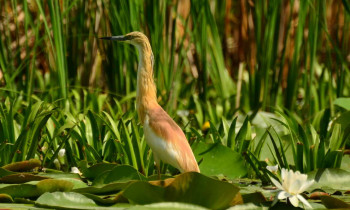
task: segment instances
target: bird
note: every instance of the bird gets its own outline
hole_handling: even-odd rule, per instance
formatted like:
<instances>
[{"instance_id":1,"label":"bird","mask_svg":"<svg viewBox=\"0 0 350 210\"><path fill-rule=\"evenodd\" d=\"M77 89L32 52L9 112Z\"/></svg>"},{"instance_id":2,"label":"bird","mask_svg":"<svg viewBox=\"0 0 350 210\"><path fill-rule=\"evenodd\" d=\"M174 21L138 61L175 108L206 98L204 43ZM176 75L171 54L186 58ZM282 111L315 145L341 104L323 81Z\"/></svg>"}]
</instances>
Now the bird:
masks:
<instances>
[{"instance_id":1,"label":"bird","mask_svg":"<svg viewBox=\"0 0 350 210\"><path fill-rule=\"evenodd\" d=\"M160 178L160 160L178 169L181 173L190 172L196 172L200 173L200 170L192 150L183 131L176 123L158 103L157 98L157 91L153 76L154 57L150 43L146 35L141 32L135 31L126 34L118 36L100 37L100 39L123 42L133 45L137 48L139 56L136 93L136 107L140 122L143 126L145 140L152 150L155 162L158 169L158 175Z\"/></svg>"}]
</instances>

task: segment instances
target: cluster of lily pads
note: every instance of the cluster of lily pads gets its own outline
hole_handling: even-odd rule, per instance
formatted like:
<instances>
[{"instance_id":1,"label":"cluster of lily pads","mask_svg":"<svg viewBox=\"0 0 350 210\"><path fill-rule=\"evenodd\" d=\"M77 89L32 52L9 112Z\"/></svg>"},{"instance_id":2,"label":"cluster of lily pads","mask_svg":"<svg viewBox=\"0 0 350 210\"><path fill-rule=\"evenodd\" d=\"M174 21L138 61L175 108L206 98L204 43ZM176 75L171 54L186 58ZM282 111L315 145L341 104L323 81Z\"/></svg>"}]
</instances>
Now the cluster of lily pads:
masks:
<instances>
[{"instance_id":1,"label":"cluster of lily pads","mask_svg":"<svg viewBox=\"0 0 350 210\"><path fill-rule=\"evenodd\" d=\"M285 169L281 169L281 184L278 177L280 176L278 171L272 171L271 181L277 186L262 187L260 182L242 179L221 179L216 176L207 176L200 173L190 172L173 176L162 175L159 181L157 175L146 177L129 165L121 165L109 163L99 163L89 167L85 161L80 162L80 171L74 169L76 173L67 173L51 169L41 169L41 161L34 159L28 161L18 162L3 166L0 170L0 208L23 208L86 209L122 209L127 208L134 209L220 209L275 208L297 207L318 208L333 208L338 207L349 208L350 204L339 199L339 192L344 198L349 199L347 195L350 191L343 190L350 189L350 173L339 169L327 169L314 174L309 174L309 180L307 175ZM328 194L327 187L330 183L338 189L343 189L342 192L336 191ZM299 199L304 205L299 203Z\"/></svg>"}]
</instances>

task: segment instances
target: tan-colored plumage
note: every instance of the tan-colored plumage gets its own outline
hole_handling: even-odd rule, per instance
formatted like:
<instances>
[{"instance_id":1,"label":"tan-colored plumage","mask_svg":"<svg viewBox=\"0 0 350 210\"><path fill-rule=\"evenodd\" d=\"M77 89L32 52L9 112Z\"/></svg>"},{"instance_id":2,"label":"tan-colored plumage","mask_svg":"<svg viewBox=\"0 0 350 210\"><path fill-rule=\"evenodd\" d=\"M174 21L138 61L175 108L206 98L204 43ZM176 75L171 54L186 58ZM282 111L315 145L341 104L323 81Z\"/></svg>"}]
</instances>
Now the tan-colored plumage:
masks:
<instances>
[{"instance_id":1,"label":"tan-colored plumage","mask_svg":"<svg viewBox=\"0 0 350 210\"><path fill-rule=\"evenodd\" d=\"M147 37L142 32L132 32L123 36L110 37L106 37L102 39L119 40L132 44L137 47L139 54L139 60L137 80L137 87L136 106L141 123L144 127L144 131L145 139L153 152L156 163L159 167L159 159L177 168L182 172L194 171L199 172L199 168L189 144L182 130L166 112L162 108L157 102L156 89L153 78L153 55L151 47Z\"/></svg>"}]
</instances>

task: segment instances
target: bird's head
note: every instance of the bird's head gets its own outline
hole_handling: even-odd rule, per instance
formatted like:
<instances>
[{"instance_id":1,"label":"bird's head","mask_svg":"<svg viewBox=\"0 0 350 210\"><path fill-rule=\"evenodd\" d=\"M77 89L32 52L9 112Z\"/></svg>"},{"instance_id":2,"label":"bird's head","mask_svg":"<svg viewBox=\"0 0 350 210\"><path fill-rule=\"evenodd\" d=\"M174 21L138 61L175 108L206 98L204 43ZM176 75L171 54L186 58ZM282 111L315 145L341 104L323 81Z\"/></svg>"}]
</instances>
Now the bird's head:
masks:
<instances>
[{"instance_id":1,"label":"bird's head","mask_svg":"<svg viewBox=\"0 0 350 210\"><path fill-rule=\"evenodd\" d=\"M142 57L146 58L141 61L145 62L149 61L151 68L150 67L151 71L153 69L154 59L153 53L148 39L147 36L140 32L135 31L129 33L125 35L116 36L104 37L100 37L100 39L115 41L119 41L127 43L134 45L138 49L140 58Z\"/></svg>"},{"instance_id":2,"label":"bird's head","mask_svg":"<svg viewBox=\"0 0 350 210\"><path fill-rule=\"evenodd\" d=\"M104 37L100 37L100 39L115 41L120 41L131 44L137 46L141 46L145 44L149 43L147 36L140 32L136 31L135 32L131 32L125 35L116 36Z\"/></svg>"}]
</instances>

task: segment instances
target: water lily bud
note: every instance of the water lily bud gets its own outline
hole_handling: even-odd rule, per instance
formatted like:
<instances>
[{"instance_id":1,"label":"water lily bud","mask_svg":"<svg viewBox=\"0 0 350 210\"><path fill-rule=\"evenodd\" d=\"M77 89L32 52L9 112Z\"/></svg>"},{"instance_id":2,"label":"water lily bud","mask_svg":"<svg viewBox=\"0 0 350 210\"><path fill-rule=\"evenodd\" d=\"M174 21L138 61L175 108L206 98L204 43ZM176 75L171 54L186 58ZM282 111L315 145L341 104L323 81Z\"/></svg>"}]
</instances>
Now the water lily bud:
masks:
<instances>
[{"instance_id":1,"label":"water lily bud","mask_svg":"<svg viewBox=\"0 0 350 210\"><path fill-rule=\"evenodd\" d=\"M58 158L59 162L63 165L65 164L65 154L66 150L64 149L60 149L58 154Z\"/></svg>"},{"instance_id":2,"label":"water lily bud","mask_svg":"<svg viewBox=\"0 0 350 210\"><path fill-rule=\"evenodd\" d=\"M275 174L277 173L278 169L278 164L274 166L267 166L266 169Z\"/></svg>"},{"instance_id":3,"label":"water lily bud","mask_svg":"<svg viewBox=\"0 0 350 210\"><path fill-rule=\"evenodd\" d=\"M59 170L61 166L60 167L60 163L58 159L56 158L53 162L57 170L58 169Z\"/></svg>"},{"instance_id":4,"label":"water lily bud","mask_svg":"<svg viewBox=\"0 0 350 210\"><path fill-rule=\"evenodd\" d=\"M58 155L60 157L64 157L65 155L65 151L66 153L65 149L60 149Z\"/></svg>"},{"instance_id":5,"label":"water lily bud","mask_svg":"<svg viewBox=\"0 0 350 210\"><path fill-rule=\"evenodd\" d=\"M71 167L71 173L76 173L80 175L82 174L78 168L76 167Z\"/></svg>"}]
</instances>

